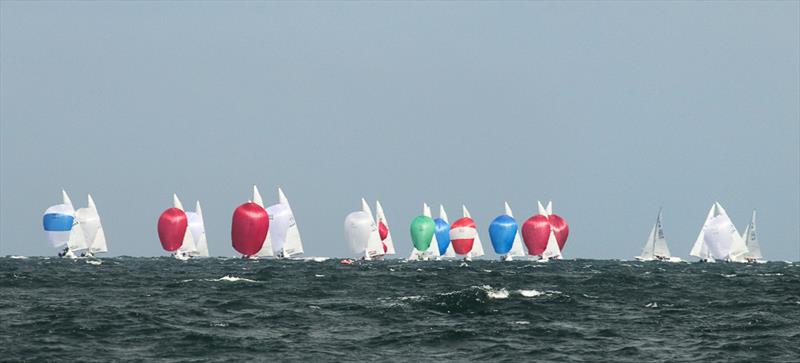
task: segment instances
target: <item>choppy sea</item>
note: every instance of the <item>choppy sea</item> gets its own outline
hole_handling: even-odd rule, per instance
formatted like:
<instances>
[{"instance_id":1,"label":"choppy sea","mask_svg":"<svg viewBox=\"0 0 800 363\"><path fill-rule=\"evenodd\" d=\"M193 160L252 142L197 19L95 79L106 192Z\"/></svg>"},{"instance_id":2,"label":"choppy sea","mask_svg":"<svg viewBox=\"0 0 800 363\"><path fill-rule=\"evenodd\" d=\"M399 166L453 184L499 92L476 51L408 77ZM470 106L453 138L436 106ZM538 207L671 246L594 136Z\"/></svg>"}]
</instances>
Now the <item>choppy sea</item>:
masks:
<instances>
[{"instance_id":1,"label":"choppy sea","mask_svg":"<svg viewBox=\"0 0 800 363\"><path fill-rule=\"evenodd\" d=\"M219 259L180 261L169 258L112 258L81 260L33 257L23 258L0 258L0 361L172 361L176 362L311 361L571 361L589 362L696 361L787 362L800 360L800 263L773 262L759 265L568 260L547 263L483 261L406 262L398 260L341 265L339 259L298 261Z\"/></svg>"}]
</instances>

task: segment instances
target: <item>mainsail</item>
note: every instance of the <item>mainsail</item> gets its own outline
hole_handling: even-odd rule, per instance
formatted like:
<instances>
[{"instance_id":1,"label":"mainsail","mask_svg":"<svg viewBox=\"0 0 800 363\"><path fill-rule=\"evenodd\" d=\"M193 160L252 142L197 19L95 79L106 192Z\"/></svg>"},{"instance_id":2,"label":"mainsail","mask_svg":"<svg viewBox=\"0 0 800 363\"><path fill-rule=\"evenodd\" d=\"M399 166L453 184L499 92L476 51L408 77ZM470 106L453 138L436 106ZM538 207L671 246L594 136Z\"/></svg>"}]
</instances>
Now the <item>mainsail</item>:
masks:
<instances>
[{"instance_id":1,"label":"mainsail","mask_svg":"<svg viewBox=\"0 0 800 363\"><path fill-rule=\"evenodd\" d=\"M526 255L523 245L523 242L520 233L520 228L518 228L517 232L514 238L514 241L512 247L507 256L507 260L511 260L511 257L524 256ZM505 201L505 214L513 218L513 213L508 203Z\"/></svg>"},{"instance_id":2,"label":"mainsail","mask_svg":"<svg viewBox=\"0 0 800 363\"><path fill-rule=\"evenodd\" d=\"M385 255L391 255L396 254L395 248L393 242L391 231L388 220L385 215L382 207L379 201L376 200L376 219L379 235L386 250Z\"/></svg>"},{"instance_id":3,"label":"mainsail","mask_svg":"<svg viewBox=\"0 0 800 363\"><path fill-rule=\"evenodd\" d=\"M764 259L761 252L760 243L757 236L756 221L756 212L757 211L753 210L750 224L746 228L742 236L745 241L747 246L748 252L745 256L747 259L754 260L759 260Z\"/></svg>"},{"instance_id":4,"label":"mainsail","mask_svg":"<svg viewBox=\"0 0 800 363\"><path fill-rule=\"evenodd\" d=\"M190 230L194 240L195 246L195 251L192 255L199 257L209 257L209 254L201 206L199 201L196 201L195 212L186 212L188 219L188 229Z\"/></svg>"},{"instance_id":5,"label":"mainsail","mask_svg":"<svg viewBox=\"0 0 800 363\"><path fill-rule=\"evenodd\" d=\"M362 211L369 216L371 223L370 232L365 251L365 259L368 260L381 257L385 254L384 248L380 236L372 211L365 199L362 197Z\"/></svg>"},{"instance_id":6,"label":"mainsail","mask_svg":"<svg viewBox=\"0 0 800 363\"><path fill-rule=\"evenodd\" d=\"M662 212L660 208L659 210L656 221L652 228L642 252L642 254L637 259L647 261L657 259L671 260L671 256L665 237L662 224Z\"/></svg>"},{"instance_id":7,"label":"mainsail","mask_svg":"<svg viewBox=\"0 0 800 363\"><path fill-rule=\"evenodd\" d=\"M256 255L260 257L268 257L274 255L270 235L269 229L265 238L261 248ZM253 203L254 203L263 208L264 208L264 203L259 191L255 184L253 187Z\"/></svg>"},{"instance_id":8,"label":"mainsail","mask_svg":"<svg viewBox=\"0 0 800 363\"><path fill-rule=\"evenodd\" d=\"M87 244L87 249L90 254L100 253L108 252L106 240L100 218L95 204L90 194L87 197L88 206L85 208L81 208L76 211L76 218L81 228Z\"/></svg>"}]
</instances>

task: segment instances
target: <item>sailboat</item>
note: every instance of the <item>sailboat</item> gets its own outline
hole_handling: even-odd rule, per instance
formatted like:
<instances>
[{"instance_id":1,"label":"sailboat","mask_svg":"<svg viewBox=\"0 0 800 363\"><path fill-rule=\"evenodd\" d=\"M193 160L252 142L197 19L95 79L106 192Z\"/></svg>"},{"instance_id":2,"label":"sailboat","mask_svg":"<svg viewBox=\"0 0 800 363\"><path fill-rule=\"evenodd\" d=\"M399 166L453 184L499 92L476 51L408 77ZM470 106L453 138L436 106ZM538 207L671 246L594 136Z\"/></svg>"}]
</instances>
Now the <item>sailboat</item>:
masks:
<instances>
[{"instance_id":1,"label":"sailboat","mask_svg":"<svg viewBox=\"0 0 800 363\"><path fill-rule=\"evenodd\" d=\"M185 230L183 240L179 248L173 253L173 257L180 260L188 260L197 254L197 247L195 242L195 238L192 233L190 212L186 212L181 202L176 194L173 194L173 208L179 209L185 213L187 222L187 226Z\"/></svg>"},{"instance_id":2,"label":"sailboat","mask_svg":"<svg viewBox=\"0 0 800 363\"><path fill-rule=\"evenodd\" d=\"M715 202L710 209L705 222L689 254L699 258L704 262L714 262L717 260L723 260L729 262L746 262L744 256L748 251L747 247L743 238L738 232L724 209L719 203Z\"/></svg>"},{"instance_id":3,"label":"sailboat","mask_svg":"<svg viewBox=\"0 0 800 363\"><path fill-rule=\"evenodd\" d=\"M195 257L209 257L209 254L204 223L200 201L196 201L195 212L185 212L188 219L188 228L192 235L195 247L194 251L190 253L190 256Z\"/></svg>"},{"instance_id":4,"label":"sailboat","mask_svg":"<svg viewBox=\"0 0 800 363\"><path fill-rule=\"evenodd\" d=\"M558 244L554 229L551 226L547 242L545 249L540 256L540 259L536 262L547 262L551 259L561 259L562 257L561 250ZM543 215L549 219L552 214L552 202L548 202L547 206L548 207L544 208L541 203L537 201L539 213Z\"/></svg>"},{"instance_id":5,"label":"sailboat","mask_svg":"<svg viewBox=\"0 0 800 363\"><path fill-rule=\"evenodd\" d=\"M439 248L440 256L436 259L451 258L455 258L456 254L450 241L450 237L449 235L450 231L449 220L443 205L440 204L439 217L435 221L437 224L436 235ZM442 252L442 243L446 243L447 246L443 254Z\"/></svg>"},{"instance_id":6,"label":"sailboat","mask_svg":"<svg viewBox=\"0 0 800 363\"><path fill-rule=\"evenodd\" d=\"M58 253L59 257L77 258L76 251L87 249L87 243L82 228L79 227L78 221L75 217L75 211L71 201L66 192L62 189L62 203L48 207L43 216L43 228L49 241L53 247L59 248L63 247L62 251Z\"/></svg>"},{"instance_id":7,"label":"sailboat","mask_svg":"<svg viewBox=\"0 0 800 363\"><path fill-rule=\"evenodd\" d=\"M82 257L93 257L99 253L106 253L108 250L105 234L102 225L95 203L91 195L87 194L87 207L78 209L75 213L75 217L83 233L86 243L86 249L81 254Z\"/></svg>"},{"instance_id":8,"label":"sailboat","mask_svg":"<svg viewBox=\"0 0 800 363\"><path fill-rule=\"evenodd\" d=\"M471 251L465 256L465 261L471 261L475 257L479 257L485 254L480 238L480 233L476 230L475 237ZM471 218L471 216L465 205L462 205L462 216L466 218Z\"/></svg>"},{"instance_id":9,"label":"sailboat","mask_svg":"<svg viewBox=\"0 0 800 363\"><path fill-rule=\"evenodd\" d=\"M524 245L520 234L520 228L518 228L510 251L503 259L505 261L512 261L514 257L518 257L527 256L523 246ZM513 218L513 213L508 203L509 202L505 202L505 214Z\"/></svg>"},{"instance_id":10,"label":"sailboat","mask_svg":"<svg viewBox=\"0 0 800 363\"><path fill-rule=\"evenodd\" d=\"M746 261L750 263L766 263L766 261L764 260L761 252L760 243L757 237L756 226L756 212L757 211L753 210L750 224L746 228L741 237L745 240L748 251L745 255Z\"/></svg>"},{"instance_id":11,"label":"sailboat","mask_svg":"<svg viewBox=\"0 0 800 363\"><path fill-rule=\"evenodd\" d=\"M413 248L408 260L423 260L438 259L440 258L439 249L439 245L436 234L434 233L431 241L428 247L425 251L420 251L415 248ZM431 210L427 203L423 203L423 216L428 217L432 219L432 215Z\"/></svg>"},{"instance_id":12,"label":"sailboat","mask_svg":"<svg viewBox=\"0 0 800 363\"><path fill-rule=\"evenodd\" d=\"M386 255L392 255L396 254L395 248L393 242L388 220L386 217L380 202L376 200L376 219L379 235Z\"/></svg>"},{"instance_id":13,"label":"sailboat","mask_svg":"<svg viewBox=\"0 0 800 363\"><path fill-rule=\"evenodd\" d=\"M266 239L261 249L257 255L261 257L272 256L279 258L291 258L304 253L302 242L297 224L289 202L281 188L278 188L278 203L265 208L269 215L270 225ZM257 186L253 185L253 201L260 206L264 205L263 200L258 190Z\"/></svg>"},{"instance_id":14,"label":"sailboat","mask_svg":"<svg viewBox=\"0 0 800 363\"><path fill-rule=\"evenodd\" d=\"M382 260L386 252L386 246L382 243L378 227L371 209L369 205L364 198L361 199L362 205L362 211L369 215L373 227L370 231L370 235L365 248L365 253L364 260Z\"/></svg>"},{"instance_id":15,"label":"sailboat","mask_svg":"<svg viewBox=\"0 0 800 363\"><path fill-rule=\"evenodd\" d=\"M659 261L680 262L680 258L671 256L666 240L664 236L662 221L662 212L660 208L656 220L640 256L635 256L636 260L643 261L651 261L655 260Z\"/></svg>"}]
</instances>

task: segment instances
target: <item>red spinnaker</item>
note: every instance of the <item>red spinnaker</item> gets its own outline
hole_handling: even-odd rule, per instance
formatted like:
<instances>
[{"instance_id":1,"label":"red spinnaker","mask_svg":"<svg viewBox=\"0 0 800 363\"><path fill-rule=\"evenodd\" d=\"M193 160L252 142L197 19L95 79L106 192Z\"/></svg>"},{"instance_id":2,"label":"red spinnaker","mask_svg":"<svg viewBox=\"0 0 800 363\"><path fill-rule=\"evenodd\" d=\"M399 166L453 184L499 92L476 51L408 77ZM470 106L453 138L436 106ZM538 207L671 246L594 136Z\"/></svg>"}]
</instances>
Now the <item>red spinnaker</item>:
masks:
<instances>
[{"instance_id":1,"label":"red spinnaker","mask_svg":"<svg viewBox=\"0 0 800 363\"><path fill-rule=\"evenodd\" d=\"M561 217L555 214L551 214L548 218L555 237L558 243L559 248L562 252L566 243L569 233L569 228L567 222Z\"/></svg>"},{"instance_id":2,"label":"red spinnaker","mask_svg":"<svg viewBox=\"0 0 800 363\"><path fill-rule=\"evenodd\" d=\"M169 208L162 213L158 220L157 228L160 241L164 250L171 252L177 251L182 245L184 237L188 224L188 218L186 214L183 210L176 208Z\"/></svg>"},{"instance_id":3,"label":"red spinnaker","mask_svg":"<svg viewBox=\"0 0 800 363\"><path fill-rule=\"evenodd\" d=\"M527 219L522 226L522 236L525 244L528 250L529 255L535 256L540 255L545 251L550 233L551 227L547 217L540 214Z\"/></svg>"},{"instance_id":4,"label":"red spinnaker","mask_svg":"<svg viewBox=\"0 0 800 363\"><path fill-rule=\"evenodd\" d=\"M269 225L269 218L266 210L257 204L251 202L243 204L236 208L233 214L231 234L232 244L235 250L241 254L249 256L257 254L261 249L268 233Z\"/></svg>"},{"instance_id":5,"label":"red spinnaker","mask_svg":"<svg viewBox=\"0 0 800 363\"><path fill-rule=\"evenodd\" d=\"M474 220L468 217L464 217L453 222L450 227L450 235L451 243L455 252L460 255L466 255L472 250L477 230Z\"/></svg>"}]
</instances>

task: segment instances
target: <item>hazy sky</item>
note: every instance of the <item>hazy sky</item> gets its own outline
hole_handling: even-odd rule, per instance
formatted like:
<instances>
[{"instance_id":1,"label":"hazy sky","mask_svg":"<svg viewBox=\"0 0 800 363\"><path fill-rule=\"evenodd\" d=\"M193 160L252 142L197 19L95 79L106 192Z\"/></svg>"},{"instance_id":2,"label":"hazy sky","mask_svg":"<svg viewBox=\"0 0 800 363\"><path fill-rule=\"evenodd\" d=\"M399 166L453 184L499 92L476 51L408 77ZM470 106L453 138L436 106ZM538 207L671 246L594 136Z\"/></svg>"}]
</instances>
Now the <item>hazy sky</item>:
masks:
<instances>
[{"instance_id":1,"label":"hazy sky","mask_svg":"<svg viewBox=\"0 0 800 363\"><path fill-rule=\"evenodd\" d=\"M277 201L275 187L282 186L293 205L308 256L343 256L349 253L343 238L343 217L360 207L360 198L381 199L402 258L412 249L407 225L425 202L445 205L452 220L466 202L490 251L487 227L508 200L520 222L534 213L536 200L554 200L555 211L567 219L572 230L564 253L566 258L630 258L640 252L659 209L663 205L666 236L673 254L686 257L713 201L720 201L741 231L756 207L764 256L773 260L800 260L800 5L796 2L719 2L415 3L99 2L0 2L0 255L55 255L42 232L41 215L49 205L60 203L62 186L79 208L90 191L98 205L112 255L164 256L156 232L156 220L176 191L186 205L202 200L211 253L231 257L230 228L232 210L250 197L251 185L257 183L269 204Z\"/></svg>"}]
</instances>

